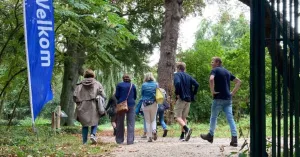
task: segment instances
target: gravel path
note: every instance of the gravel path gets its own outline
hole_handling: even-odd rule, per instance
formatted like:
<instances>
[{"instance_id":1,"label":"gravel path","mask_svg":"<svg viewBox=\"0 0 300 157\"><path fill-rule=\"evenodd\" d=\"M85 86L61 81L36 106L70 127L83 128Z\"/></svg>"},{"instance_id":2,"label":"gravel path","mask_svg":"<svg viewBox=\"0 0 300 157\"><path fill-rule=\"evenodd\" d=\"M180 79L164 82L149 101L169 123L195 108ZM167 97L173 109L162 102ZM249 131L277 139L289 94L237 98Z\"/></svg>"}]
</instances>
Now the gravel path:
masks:
<instances>
[{"instance_id":1,"label":"gravel path","mask_svg":"<svg viewBox=\"0 0 300 157\"><path fill-rule=\"evenodd\" d=\"M183 142L176 138L164 137L166 138L158 137L157 141L151 142L147 142L147 139L143 139L137 136L133 145L122 144L116 147L112 152L105 154L105 156L118 157L182 157L217 157L230 156L228 155L235 156L239 156L236 154L231 155L232 152L239 152L241 146L244 142L244 139L239 139L239 143L238 147L233 147L229 146L230 140L229 138L215 138L213 144L203 140L199 137L200 138L192 138L187 142ZM110 142L115 142L114 137L110 136L101 137L101 141Z\"/></svg>"}]
</instances>

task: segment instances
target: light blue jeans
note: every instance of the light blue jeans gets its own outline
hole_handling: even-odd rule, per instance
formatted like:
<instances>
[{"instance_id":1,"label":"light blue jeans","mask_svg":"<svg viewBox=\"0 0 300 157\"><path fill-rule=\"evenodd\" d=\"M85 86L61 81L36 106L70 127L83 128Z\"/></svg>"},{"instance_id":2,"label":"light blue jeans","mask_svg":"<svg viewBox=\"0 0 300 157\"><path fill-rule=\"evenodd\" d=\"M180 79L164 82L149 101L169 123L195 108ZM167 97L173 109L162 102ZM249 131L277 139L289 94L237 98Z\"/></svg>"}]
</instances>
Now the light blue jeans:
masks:
<instances>
[{"instance_id":1,"label":"light blue jeans","mask_svg":"<svg viewBox=\"0 0 300 157\"><path fill-rule=\"evenodd\" d=\"M157 113L159 117L159 121L164 131L165 130L167 129L167 126L164 120L164 111L158 111Z\"/></svg>"},{"instance_id":2,"label":"light blue jeans","mask_svg":"<svg viewBox=\"0 0 300 157\"><path fill-rule=\"evenodd\" d=\"M82 129L82 136L83 144L87 143L88 133L89 127L87 126L83 126ZM91 126L91 134L92 134L96 135L97 129L97 127L98 125L94 126Z\"/></svg>"},{"instance_id":3,"label":"light blue jeans","mask_svg":"<svg viewBox=\"0 0 300 157\"><path fill-rule=\"evenodd\" d=\"M213 136L214 136L214 132L217 124L217 120L219 112L222 110L224 111L227 119L227 121L230 127L231 131L231 135L233 136L237 136L236 126L235 123L232 112L232 100L226 100L218 99L214 99L211 108L211 113L210 124L210 128L209 133Z\"/></svg>"}]
</instances>

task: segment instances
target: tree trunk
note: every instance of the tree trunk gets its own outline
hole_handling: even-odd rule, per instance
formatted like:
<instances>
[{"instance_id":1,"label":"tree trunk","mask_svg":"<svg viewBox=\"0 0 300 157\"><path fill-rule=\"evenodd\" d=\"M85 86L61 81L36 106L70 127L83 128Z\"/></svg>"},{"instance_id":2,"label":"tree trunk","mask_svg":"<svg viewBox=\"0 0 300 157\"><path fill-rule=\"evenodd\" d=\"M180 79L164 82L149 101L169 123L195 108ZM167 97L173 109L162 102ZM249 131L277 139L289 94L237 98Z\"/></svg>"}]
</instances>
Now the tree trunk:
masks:
<instances>
[{"instance_id":1,"label":"tree trunk","mask_svg":"<svg viewBox=\"0 0 300 157\"><path fill-rule=\"evenodd\" d=\"M79 48L78 43L71 43L74 41L70 40L69 39L67 46L67 51L65 55L64 66L63 85L61 95L61 100L60 105L62 110L65 111L68 116L66 119L61 119L61 125L67 125L69 126L74 125L74 117L75 105L73 101L73 93L77 83L80 75L82 75L82 67L84 63L84 50L83 52L81 48Z\"/></svg>"},{"instance_id":2,"label":"tree trunk","mask_svg":"<svg viewBox=\"0 0 300 157\"><path fill-rule=\"evenodd\" d=\"M170 95L173 99L172 95L174 94L173 83L173 74L175 71L175 59L176 55L177 43L179 31L179 24L182 17L182 4L183 0L165 0L165 5L164 3L165 10L165 14L162 31L162 37L160 49L160 59L158 65L158 79L159 85L160 87L165 89L169 96ZM170 117L173 115L169 112L168 111L167 121L170 122L174 119ZM171 111L173 111L173 106L175 101L171 101Z\"/></svg>"}]
</instances>

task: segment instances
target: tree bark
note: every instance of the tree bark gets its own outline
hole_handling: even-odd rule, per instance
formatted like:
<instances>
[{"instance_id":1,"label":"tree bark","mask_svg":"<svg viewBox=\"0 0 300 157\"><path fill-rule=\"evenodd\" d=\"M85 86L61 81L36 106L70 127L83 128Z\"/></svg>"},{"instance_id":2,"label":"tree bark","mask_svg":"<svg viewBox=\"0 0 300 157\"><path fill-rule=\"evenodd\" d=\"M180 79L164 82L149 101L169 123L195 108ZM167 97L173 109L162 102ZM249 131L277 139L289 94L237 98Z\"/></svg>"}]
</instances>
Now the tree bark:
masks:
<instances>
[{"instance_id":1,"label":"tree bark","mask_svg":"<svg viewBox=\"0 0 300 157\"><path fill-rule=\"evenodd\" d=\"M160 87L165 89L168 94L172 97L174 89L173 88L173 74L175 71L175 59L176 55L177 43L179 32L179 24L182 17L182 4L183 0L165 0L165 5L164 3L165 11L165 16L164 18L162 31L160 51L160 57L158 65L158 79L159 85ZM170 118L171 114L168 114L168 118L169 122L174 118ZM173 102L172 104L171 102L171 112L172 110Z\"/></svg>"},{"instance_id":2,"label":"tree bark","mask_svg":"<svg viewBox=\"0 0 300 157\"><path fill-rule=\"evenodd\" d=\"M63 85L61 95L61 100L60 105L62 109L69 116L65 119L61 119L61 125L66 125L70 126L74 125L74 117L75 105L73 101L73 93L75 89L77 81L78 81L80 75L82 75L82 67L84 63L85 59L84 58L84 51L80 48L78 43L73 43L74 40L69 40L68 39L69 43L67 43L67 51L65 55L64 66Z\"/></svg>"}]
</instances>

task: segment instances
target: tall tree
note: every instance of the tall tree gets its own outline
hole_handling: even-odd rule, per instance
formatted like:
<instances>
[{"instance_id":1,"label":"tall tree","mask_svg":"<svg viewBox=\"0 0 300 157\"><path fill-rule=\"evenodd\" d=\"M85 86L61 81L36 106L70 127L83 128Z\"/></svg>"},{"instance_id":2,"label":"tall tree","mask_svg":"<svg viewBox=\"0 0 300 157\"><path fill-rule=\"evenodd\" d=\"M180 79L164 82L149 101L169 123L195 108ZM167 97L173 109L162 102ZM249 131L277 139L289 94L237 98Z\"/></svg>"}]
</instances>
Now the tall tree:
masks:
<instances>
[{"instance_id":1,"label":"tall tree","mask_svg":"<svg viewBox=\"0 0 300 157\"><path fill-rule=\"evenodd\" d=\"M89 0L87 1L73 2L75 1L59 2L56 3L56 16L59 22L57 30L58 38L60 44L58 48L62 50L64 64L63 85L60 100L60 104L63 110L67 113L68 117L66 121L62 121L62 125L73 125L74 111L73 92L80 75L83 75L83 69L85 64L96 69L103 69L110 66L102 64L111 60L115 60L115 58L108 53L113 48L123 47L127 44L129 40L135 37L125 28L126 20L115 13L118 10L108 3L108 2L96 0Z\"/></svg>"},{"instance_id":2,"label":"tall tree","mask_svg":"<svg viewBox=\"0 0 300 157\"><path fill-rule=\"evenodd\" d=\"M205 5L202 0L191 0L187 1L181 0L164 0L164 6L165 10L162 30L161 34L160 57L158 65L158 81L161 87L165 89L171 96L173 89L172 91L173 86L172 82L173 78L173 74L175 70L175 58L176 54L179 29L180 20L185 17L193 13L201 13L202 9Z\"/></svg>"}]
</instances>

